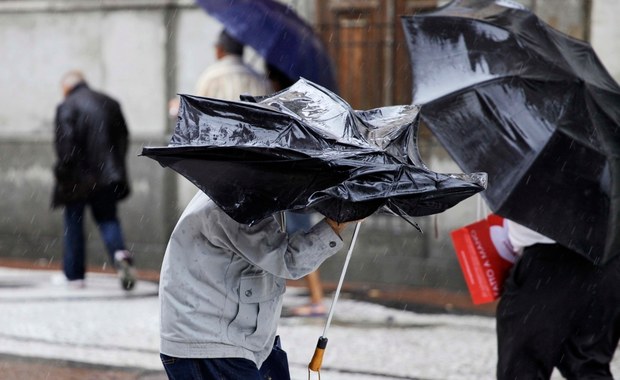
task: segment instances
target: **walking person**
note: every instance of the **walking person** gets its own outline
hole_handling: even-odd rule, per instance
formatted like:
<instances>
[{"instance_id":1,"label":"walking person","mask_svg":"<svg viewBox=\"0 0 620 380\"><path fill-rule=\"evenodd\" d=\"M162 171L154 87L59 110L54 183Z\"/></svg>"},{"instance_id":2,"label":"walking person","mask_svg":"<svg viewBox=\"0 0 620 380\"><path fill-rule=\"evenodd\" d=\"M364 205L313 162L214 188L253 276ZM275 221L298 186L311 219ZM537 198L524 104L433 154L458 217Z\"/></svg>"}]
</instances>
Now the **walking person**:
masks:
<instances>
[{"instance_id":1,"label":"walking person","mask_svg":"<svg viewBox=\"0 0 620 380\"><path fill-rule=\"evenodd\" d=\"M214 48L216 62L207 67L200 75L195 87L194 94L199 96L234 101L239 101L241 95L269 95L273 90L270 83L265 76L260 74L243 61L243 57L245 46L234 38L224 29L220 32ZM168 112L171 117L177 118L180 98L176 97L168 101Z\"/></svg>"},{"instance_id":2,"label":"walking person","mask_svg":"<svg viewBox=\"0 0 620 380\"><path fill-rule=\"evenodd\" d=\"M216 62L206 68L201 74L196 84L194 94L199 96L239 102L241 95L266 95L272 92L270 83L265 76L258 73L243 61L244 45L232 37L224 28L220 33L214 47ZM181 179L179 183L179 198L183 208L195 194L195 186ZM168 112L170 116L177 119L179 106L179 98L175 97L168 102Z\"/></svg>"},{"instance_id":3,"label":"walking person","mask_svg":"<svg viewBox=\"0 0 620 380\"><path fill-rule=\"evenodd\" d=\"M532 230L513 222L508 222L508 236L516 252L521 254L504 286L504 290L496 312L498 347L497 380L549 380L555 366L566 379L613 380L610 368L610 363L617 348L620 337L620 258L616 257L604 265L595 265L581 255Z\"/></svg>"},{"instance_id":4,"label":"walking person","mask_svg":"<svg viewBox=\"0 0 620 380\"><path fill-rule=\"evenodd\" d=\"M119 103L105 94L90 89L81 71L73 70L62 76L61 85L65 100L57 107L55 122L55 148L57 159L54 170L55 182L52 204L54 208L64 207L64 239L63 272L71 287L85 287L86 253L84 230L85 209L89 207L99 230L111 262L118 271L122 289L131 291L136 281L132 260L132 255L126 248L117 212L117 202L127 197L130 192L125 161L128 147L128 131Z\"/></svg>"},{"instance_id":5,"label":"walking person","mask_svg":"<svg viewBox=\"0 0 620 380\"><path fill-rule=\"evenodd\" d=\"M215 54L217 61L205 69L201 74L196 85L195 94L199 96L214 98L233 101L240 101L240 95L266 95L272 92L271 85L265 76L258 73L243 61L244 45L232 37L226 30L222 30L215 45Z\"/></svg>"},{"instance_id":6,"label":"walking person","mask_svg":"<svg viewBox=\"0 0 620 380\"><path fill-rule=\"evenodd\" d=\"M274 343L287 279L298 279L317 268L322 262L340 250L343 245L340 235L346 225L327 219L321 220L308 231L299 231L291 236L282 230L275 218L269 217L250 226L238 223L225 213L204 192L198 192L183 212L170 238L163 261L160 279L161 329L161 359L169 378L174 379L261 380L259 369L270 354Z\"/></svg>"}]
</instances>

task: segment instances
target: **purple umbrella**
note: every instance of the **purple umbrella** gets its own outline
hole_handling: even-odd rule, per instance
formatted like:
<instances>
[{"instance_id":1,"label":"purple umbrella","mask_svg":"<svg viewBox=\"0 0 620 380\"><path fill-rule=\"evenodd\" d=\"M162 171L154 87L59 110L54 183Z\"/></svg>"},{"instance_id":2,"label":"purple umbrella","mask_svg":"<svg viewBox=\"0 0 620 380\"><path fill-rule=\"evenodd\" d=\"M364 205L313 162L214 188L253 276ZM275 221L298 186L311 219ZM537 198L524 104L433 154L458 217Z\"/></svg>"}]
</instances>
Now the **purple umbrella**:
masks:
<instances>
[{"instance_id":1,"label":"purple umbrella","mask_svg":"<svg viewBox=\"0 0 620 380\"><path fill-rule=\"evenodd\" d=\"M196 0L198 4L212 16L221 22L232 37L256 50L266 61L288 75L291 79L296 80L302 77L329 89L335 91L337 87L334 73L331 61L322 43L311 27L290 8L274 0Z\"/></svg>"}]
</instances>

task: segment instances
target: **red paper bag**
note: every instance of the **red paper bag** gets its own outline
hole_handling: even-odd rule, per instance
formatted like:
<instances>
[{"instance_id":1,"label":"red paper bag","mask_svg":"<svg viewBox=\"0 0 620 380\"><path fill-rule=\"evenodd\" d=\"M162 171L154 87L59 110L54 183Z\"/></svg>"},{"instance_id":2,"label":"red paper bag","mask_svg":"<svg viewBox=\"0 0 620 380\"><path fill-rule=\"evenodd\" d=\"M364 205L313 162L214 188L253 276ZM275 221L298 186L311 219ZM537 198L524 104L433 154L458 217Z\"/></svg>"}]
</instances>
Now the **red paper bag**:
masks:
<instances>
[{"instance_id":1,"label":"red paper bag","mask_svg":"<svg viewBox=\"0 0 620 380\"><path fill-rule=\"evenodd\" d=\"M491 302L500 297L505 279L516 258L509 241L504 219L492 213L485 219L458 229L451 232L452 241L469 290L474 304L481 304Z\"/></svg>"}]
</instances>

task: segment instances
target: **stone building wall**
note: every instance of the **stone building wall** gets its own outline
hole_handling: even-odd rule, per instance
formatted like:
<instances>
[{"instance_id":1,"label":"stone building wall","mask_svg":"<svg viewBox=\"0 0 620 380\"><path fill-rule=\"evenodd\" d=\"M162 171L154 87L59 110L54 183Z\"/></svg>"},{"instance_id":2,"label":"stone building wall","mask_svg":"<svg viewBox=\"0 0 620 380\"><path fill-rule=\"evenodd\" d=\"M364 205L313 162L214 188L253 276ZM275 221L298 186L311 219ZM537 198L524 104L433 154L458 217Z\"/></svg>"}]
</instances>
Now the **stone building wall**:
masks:
<instances>
[{"instance_id":1,"label":"stone building wall","mask_svg":"<svg viewBox=\"0 0 620 380\"><path fill-rule=\"evenodd\" d=\"M129 165L133 195L120 205L120 215L130 248L136 252L139 267L159 269L167 240L181 209L195 189L183 179L139 154L143 145L165 145L173 124L167 115L167 101L177 93L192 93L196 77L214 60L212 47L221 26L188 0L55 0L5 1L0 2L0 105L0 256L47 262L59 261L62 255L62 212L50 210L53 160L52 139L54 110L61 99L59 78L68 69L81 68L92 86L119 99L128 120L132 141ZM441 287L464 290L464 282L448 237L450 230L476 220L477 200L473 198L436 217L419 218L422 234L394 217L374 216L365 223L347 277L349 281ZM524 2L568 32L589 35L603 62L617 79L620 75L620 62L618 55L620 28L613 17L620 9L617 0L530 0ZM460 172L456 166L436 141L429 139L420 147L428 167L438 172ZM104 266L104 250L96 228L88 217L89 263ZM345 252L328 261L321 272L326 280L336 280ZM310 21L315 10L307 1L288 0ZM260 68L260 59L249 54L249 59Z\"/></svg>"}]
</instances>

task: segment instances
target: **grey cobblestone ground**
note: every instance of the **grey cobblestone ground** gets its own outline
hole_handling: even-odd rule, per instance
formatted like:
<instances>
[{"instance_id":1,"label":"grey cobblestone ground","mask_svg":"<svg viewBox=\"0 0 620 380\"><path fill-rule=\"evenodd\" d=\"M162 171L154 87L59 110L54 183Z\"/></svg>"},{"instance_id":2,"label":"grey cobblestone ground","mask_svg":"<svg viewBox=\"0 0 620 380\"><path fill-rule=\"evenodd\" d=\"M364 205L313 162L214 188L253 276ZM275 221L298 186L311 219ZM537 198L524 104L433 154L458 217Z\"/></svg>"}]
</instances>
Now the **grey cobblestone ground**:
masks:
<instances>
[{"instance_id":1,"label":"grey cobblestone ground","mask_svg":"<svg viewBox=\"0 0 620 380\"><path fill-rule=\"evenodd\" d=\"M5 379L81 379L156 380L165 379L158 355L158 321L157 284L142 280L133 292L127 293L120 290L116 278L107 274L90 274L86 289L69 289L54 279L58 272L0 268L0 378ZM389 308L373 303L348 299L345 294L337 306L333 323L327 335L329 339L321 374L321 379L344 380L414 379L427 380L442 380L493 379L496 352L495 347L494 321L491 317L441 314L423 314ZM289 358L293 379L308 379L307 364L312 356L317 339L323 332L324 320L315 318L282 318L279 331ZM307 300L298 288L288 288L284 306L294 306ZM620 373L620 355L614 362L614 373ZM310 378L319 378L315 373Z\"/></svg>"}]
</instances>

